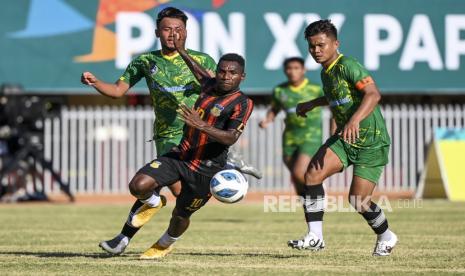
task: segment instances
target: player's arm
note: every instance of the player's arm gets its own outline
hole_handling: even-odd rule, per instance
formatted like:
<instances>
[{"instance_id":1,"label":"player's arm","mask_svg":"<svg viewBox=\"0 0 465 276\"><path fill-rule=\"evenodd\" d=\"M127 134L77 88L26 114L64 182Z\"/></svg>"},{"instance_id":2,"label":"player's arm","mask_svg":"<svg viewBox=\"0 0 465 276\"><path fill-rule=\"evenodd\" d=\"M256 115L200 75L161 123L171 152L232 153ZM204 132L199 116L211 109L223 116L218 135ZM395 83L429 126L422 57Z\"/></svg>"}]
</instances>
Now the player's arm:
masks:
<instances>
[{"instance_id":1,"label":"player's arm","mask_svg":"<svg viewBox=\"0 0 465 276\"><path fill-rule=\"evenodd\" d=\"M280 103L278 99L279 98L278 94L279 92L275 89L274 89L272 97L271 106L267 111L265 119L264 119L259 123L259 127L263 128L267 128L270 123L274 122L274 120L277 115L280 111L281 107Z\"/></svg>"},{"instance_id":2,"label":"player's arm","mask_svg":"<svg viewBox=\"0 0 465 276\"><path fill-rule=\"evenodd\" d=\"M279 109L274 108L276 107L273 107L269 108L266 114L265 120L264 118L259 124L259 127L263 128L267 128L270 123L274 122L275 117L276 117L279 112Z\"/></svg>"},{"instance_id":3,"label":"player's arm","mask_svg":"<svg viewBox=\"0 0 465 276\"><path fill-rule=\"evenodd\" d=\"M222 130L210 125L206 122L201 119L200 116L194 109L190 108L181 103L179 113L181 118L188 126L196 128L205 133L216 141L229 146L234 144L237 140L242 133L236 129Z\"/></svg>"},{"instance_id":4,"label":"player's arm","mask_svg":"<svg viewBox=\"0 0 465 276\"><path fill-rule=\"evenodd\" d=\"M187 31L185 30L179 30L175 32L174 39L174 44L177 51L185 62L188 67L195 77L199 82L199 83L203 83L207 80L212 78L212 72L208 71L204 68L195 60L189 56L185 48L185 43L187 35Z\"/></svg>"},{"instance_id":5,"label":"player's arm","mask_svg":"<svg viewBox=\"0 0 465 276\"><path fill-rule=\"evenodd\" d=\"M97 91L103 95L114 98L118 98L123 96L130 88L129 84L123 81L119 80L115 83L107 83L100 80L94 75L90 72L84 72L81 76L81 82L86 85L94 87Z\"/></svg>"},{"instance_id":6,"label":"player's arm","mask_svg":"<svg viewBox=\"0 0 465 276\"><path fill-rule=\"evenodd\" d=\"M297 105L296 110L297 115L304 117L306 117L306 113L312 110L317 107L330 105L329 104L327 100L324 96L322 96L306 102L300 103Z\"/></svg>"},{"instance_id":7,"label":"player's arm","mask_svg":"<svg viewBox=\"0 0 465 276\"><path fill-rule=\"evenodd\" d=\"M363 94L363 98L361 103L359 107L349 120L344 127L342 134L343 139L348 142L351 143L355 142L358 137L359 139L359 126L360 122L368 116L372 112L379 102L381 98L381 95L377 87L371 77L368 77L363 80L364 83L360 83L360 82L356 85Z\"/></svg>"}]
</instances>

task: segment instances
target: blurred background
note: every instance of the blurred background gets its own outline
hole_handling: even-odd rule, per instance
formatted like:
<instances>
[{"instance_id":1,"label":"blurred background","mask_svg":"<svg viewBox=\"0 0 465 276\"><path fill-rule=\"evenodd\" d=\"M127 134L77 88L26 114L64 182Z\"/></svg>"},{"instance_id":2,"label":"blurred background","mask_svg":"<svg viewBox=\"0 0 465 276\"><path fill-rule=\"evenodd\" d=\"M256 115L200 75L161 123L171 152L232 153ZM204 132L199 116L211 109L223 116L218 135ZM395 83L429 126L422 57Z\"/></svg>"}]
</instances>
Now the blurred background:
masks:
<instances>
[{"instance_id":1,"label":"blurred background","mask_svg":"<svg viewBox=\"0 0 465 276\"><path fill-rule=\"evenodd\" d=\"M265 115L273 87L286 79L281 67L285 57L300 56L305 59L310 81L320 83L319 67L309 55L303 31L307 24L321 18L330 18L338 29L342 53L357 58L371 72L383 95L382 108L392 140L390 159L378 187L378 191L410 197L426 195L464 200L464 178L455 165L465 161L463 130L465 121L465 2L456 0L371 1L367 0L287 1L272 0L260 2L240 0L165 1L148 0L18 0L3 2L0 12L0 133L1 175L0 196L3 201L46 199L55 195L113 195L128 194L127 184L138 168L156 156L154 144L147 141L152 138L153 112L145 81L141 81L123 99L108 99L80 83L80 76L83 71L90 71L106 82L116 81L132 58L137 54L161 48L154 34L156 12L167 6L176 6L189 14L187 48L208 52L216 61L224 53L235 52L245 56L247 77L241 89L254 100L256 106L244 135L234 147L249 162L263 171L263 180L249 179L252 190L258 192L279 192L291 190L289 174L282 163L281 134L285 123L279 119L267 130L258 129L258 123ZM326 181L326 186L329 192L345 192L350 185L351 169ZM324 110L324 134L323 141L329 136L329 110Z\"/></svg>"}]
</instances>

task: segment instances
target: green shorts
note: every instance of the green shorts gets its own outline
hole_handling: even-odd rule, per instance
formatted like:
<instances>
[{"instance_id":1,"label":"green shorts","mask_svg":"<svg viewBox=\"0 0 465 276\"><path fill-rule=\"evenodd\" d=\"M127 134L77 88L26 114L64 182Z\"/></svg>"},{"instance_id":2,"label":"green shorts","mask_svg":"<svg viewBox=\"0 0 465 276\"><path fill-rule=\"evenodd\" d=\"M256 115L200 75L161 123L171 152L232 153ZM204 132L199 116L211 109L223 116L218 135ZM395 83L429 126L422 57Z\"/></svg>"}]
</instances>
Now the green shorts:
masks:
<instances>
[{"instance_id":1,"label":"green shorts","mask_svg":"<svg viewBox=\"0 0 465 276\"><path fill-rule=\"evenodd\" d=\"M155 143L157 155L159 157L165 154L171 150L174 147L178 145L182 137L180 135L179 137L167 138L161 138L155 139Z\"/></svg>"},{"instance_id":2,"label":"green shorts","mask_svg":"<svg viewBox=\"0 0 465 276\"><path fill-rule=\"evenodd\" d=\"M284 157L291 156L302 153L312 157L317 151L320 147L322 143L321 139L321 135L316 136L300 135L288 133L285 132L283 135L283 142L282 144Z\"/></svg>"},{"instance_id":3,"label":"green shorts","mask_svg":"<svg viewBox=\"0 0 465 276\"><path fill-rule=\"evenodd\" d=\"M353 173L357 176L377 184L386 164L389 162L389 151L390 145L385 145L379 148L371 149L364 149L355 147L343 141L343 139L338 136L332 136L327 140L326 144L339 158L346 169L349 165L354 165Z\"/></svg>"}]
</instances>

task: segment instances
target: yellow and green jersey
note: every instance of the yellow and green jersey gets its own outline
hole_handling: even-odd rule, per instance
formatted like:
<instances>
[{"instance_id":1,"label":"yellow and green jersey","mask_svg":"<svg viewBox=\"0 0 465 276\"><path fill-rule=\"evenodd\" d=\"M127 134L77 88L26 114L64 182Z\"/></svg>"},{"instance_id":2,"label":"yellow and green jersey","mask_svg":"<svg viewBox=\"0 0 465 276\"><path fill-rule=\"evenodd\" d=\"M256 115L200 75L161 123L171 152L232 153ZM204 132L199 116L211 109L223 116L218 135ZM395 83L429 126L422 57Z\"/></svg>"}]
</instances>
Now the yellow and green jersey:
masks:
<instances>
[{"instance_id":1,"label":"yellow and green jersey","mask_svg":"<svg viewBox=\"0 0 465 276\"><path fill-rule=\"evenodd\" d=\"M363 98L363 92L360 91L367 85L375 83L369 73L356 59L340 54L338 58L327 68L321 70L321 78L323 85L323 91L328 102L339 131L343 129L345 125L359 108ZM379 148L390 144L390 138L385 125L385 121L381 113L380 107L377 105L373 111L366 118L360 122L360 137L352 146L360 148Z\"/></svg>"},{"instance_id":2,"label":"yellow and green jersey","mask_svg":"<svg viewBox=\"0 0 465 276\"><path fill-rule=\"evenodd\" d=\"M297 116L296 109L297 104L303 102L311 100L323 96L320 86L312 83L307 79L305 79L302 84L296 87L291 85L287 82L281 84L274 88L272 100L272 108L279 111L282 110L286 113L285 121L286 131L297 132L310 132L309 128L321 128L321 108L317 108L308 113L306 118Z\"/></svg>"},{"instance_id":3,"label":"yellow and green jersey","mask_svg":"<svg viewBox=\"0 0 465 276\"><path fill-rule=\"evenodd\" d=\"M194 104L198 97L200 92L200 86L192 73L180 55L176 54L172 56L163 55L160 50L143 54L134 59L128 66L120 79L129 84L132 88L141 78L145 78L151 96L155 114L154 131L154 139L159 140L164 139L179 140L182 135L184 123L177 116L177 110L180 104L183 103L190 107ZM206 69L214 72L216 69L216 62L207 54L191 50L187 50L188 54Z\"/></svg>"}]
</instances>

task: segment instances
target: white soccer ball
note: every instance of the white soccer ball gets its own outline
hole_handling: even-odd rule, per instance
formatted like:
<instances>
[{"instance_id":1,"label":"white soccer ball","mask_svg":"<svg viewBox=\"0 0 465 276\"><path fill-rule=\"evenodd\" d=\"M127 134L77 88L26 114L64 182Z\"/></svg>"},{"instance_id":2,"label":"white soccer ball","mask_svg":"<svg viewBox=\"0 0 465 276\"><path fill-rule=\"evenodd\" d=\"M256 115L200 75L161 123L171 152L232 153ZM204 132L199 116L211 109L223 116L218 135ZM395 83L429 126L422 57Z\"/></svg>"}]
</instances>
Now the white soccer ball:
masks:
<instances>
[{"instance_id":1,"label":"white soccer ball","mask_svg":"<svg viewBox=\"0 0 465 276\"><path fill-rule=\"evenodd\" d=\"M239 201L244 198L247 192L248 188L248 183L246 179L239 171L232 169L227 169L219 172L214 175L210 182L210 190L212 195L218 200L225 203L234 203Z\"/></svg>"}]
</instances>

